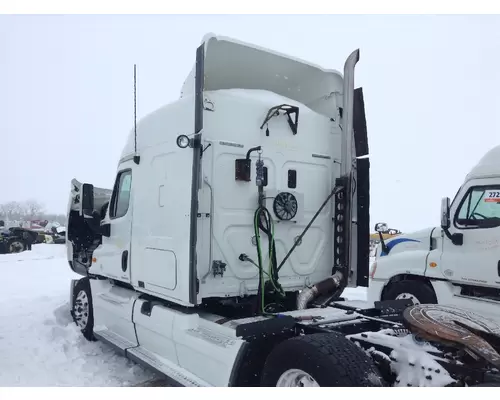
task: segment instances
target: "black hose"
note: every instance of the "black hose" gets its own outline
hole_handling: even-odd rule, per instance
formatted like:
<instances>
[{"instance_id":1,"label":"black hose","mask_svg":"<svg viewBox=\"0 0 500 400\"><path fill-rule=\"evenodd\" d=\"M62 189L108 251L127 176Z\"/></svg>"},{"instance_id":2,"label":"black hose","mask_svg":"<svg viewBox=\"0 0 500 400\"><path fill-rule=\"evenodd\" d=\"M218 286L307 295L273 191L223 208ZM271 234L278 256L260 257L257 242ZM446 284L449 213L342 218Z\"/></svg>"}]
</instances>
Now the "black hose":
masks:
<instances>
[{"instance_id":1,"label":"black hose","mask_svg":"<svg viewBox=\"0 0 500 400\"><path fill-rule=\"evenodd\" d=\"M255 314L260 314L260 311L264 311L264 300L263 302L264 294L262 290L263 288L263 275L262 256L260 244L260 235L258 225L255 221L260 217L260 207L254 212L254 230L256 238L257 246L257 261L259 272L259 278L256 305L254 311Z\"/></svg>"},{"instance_id":2,"label":"black hose","mask_svg":"<svg viewBox=\"0 0 500 400\"><path fill-rule=\"evenodd\" d=\"M259 276L259 283L257 295L256 312L261 312L265 315L265 297L264 274L264 269L262 257L262 251L260 243L260 230L268 236L268 246L270 253L270 268L268 273L269 281L277 294L284 296L284 292L279 282L279 278L277 264L276 249L272 224L272 216L268 209L261 205L254 213L254 227L257 245Z\"/></svg>"},{"instance_id":3,"label":"black hose","mask_svg":"<svg viewBox=\"0 0 500 400\"><path fill-rule=\"evenodd\" d=\"M277 262L275 241L271 226L272 222L272 217L268 209L264 207L261 207L261 211L263 218L259 218L259 227L268 237L268 245L270 250L272 254L271 260L271 269L269 275L271 282L275 288L279 291L282 289L279 283L279 278L277 266Z\"/></svg>"},{"instance_id":4,"label":"black hose","mask_svg":"<svg viewBox=\"0 0 500 400\"><path fill-rule=\"evenodd\" d=\"M261 146L257 146L257 147L250 148L247 152L246 157L247 160L250 159L250 156L252 152L259 151L261 150Z\"/></svg>"}]
</instances>

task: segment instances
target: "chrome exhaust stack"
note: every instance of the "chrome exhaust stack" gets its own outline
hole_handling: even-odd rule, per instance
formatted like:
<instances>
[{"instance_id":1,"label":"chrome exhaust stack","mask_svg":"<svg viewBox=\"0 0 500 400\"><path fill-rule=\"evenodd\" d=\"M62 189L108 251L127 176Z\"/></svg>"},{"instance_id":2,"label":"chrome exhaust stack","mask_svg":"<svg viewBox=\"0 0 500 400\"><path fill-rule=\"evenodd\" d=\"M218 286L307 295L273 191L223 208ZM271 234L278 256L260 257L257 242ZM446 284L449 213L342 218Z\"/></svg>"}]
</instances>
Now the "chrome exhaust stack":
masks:
<instances>
[{"instance_id":1,"label":"chrome exhaust stack","mask_svg":"<svg viewBox=\"0 0 500 400\"><path fill-rule=\"evenodd\" d=\"M343 98L343 106L341 122L342 133L341 142L341 154L340 177L345 179L347 185L345 192L347 196L345 215L347 220L345 224L345 237L350 239L341 244L337 243L336 246L345 246L345 259L343 265L338 265L338 271L328 278L310 287L303 290L297 297L297 309L305 309L316 298L321 295L333 294L337 290L343 290L346 280L349 276L351 263L356 263L356 253L352 251L351 239L352 229L353 211L351 195L352 170L355 159L353 156L354 136L353 124L354 106L354 82L355 68L360 56L360 52L358 48L350 54L344 65Z\"/></svg>"}]
</instances>

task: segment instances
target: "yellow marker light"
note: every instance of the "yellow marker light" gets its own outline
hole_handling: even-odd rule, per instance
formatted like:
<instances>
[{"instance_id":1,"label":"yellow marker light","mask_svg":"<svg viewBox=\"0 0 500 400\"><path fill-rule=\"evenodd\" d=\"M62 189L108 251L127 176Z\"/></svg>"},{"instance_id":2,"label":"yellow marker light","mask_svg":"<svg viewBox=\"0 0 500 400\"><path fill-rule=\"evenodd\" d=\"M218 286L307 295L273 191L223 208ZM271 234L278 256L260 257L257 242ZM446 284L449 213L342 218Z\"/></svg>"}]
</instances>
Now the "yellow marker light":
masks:
<instances>
[{"instance_id":1,"label":"yellow marker light","mask_svg":"<svg viewBox=\"0 0 500 400\"><path fill-rule=\"evenodd\" d=\"M92 262L94 263L98 260L95 258L96 257L92 258Z\"/></svg>"},{"instance_id":2,"label":"yellow marker light","mask_svg":"<svg viewBox=\"0 0 500 400\"><path fill-rule=\"evenodd\" d=\"M432 269L433 268L437 267L437 263L433 262L429 263L429 265Z\"/></svg>"}]
</instances>

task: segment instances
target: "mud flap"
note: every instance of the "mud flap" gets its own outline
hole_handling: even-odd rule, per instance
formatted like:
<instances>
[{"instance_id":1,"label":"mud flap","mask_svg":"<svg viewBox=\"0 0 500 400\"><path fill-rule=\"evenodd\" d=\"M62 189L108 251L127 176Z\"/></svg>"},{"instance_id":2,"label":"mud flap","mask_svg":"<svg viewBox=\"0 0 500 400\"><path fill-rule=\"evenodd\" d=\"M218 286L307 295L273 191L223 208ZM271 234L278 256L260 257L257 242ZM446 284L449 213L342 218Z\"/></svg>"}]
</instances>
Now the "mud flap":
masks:
<instances>
[{"instance_id":1,"label":"mud flap","mask_svg":"<svg viewBox=\"0 0 500 400\"><path fill-rule=\"evenodd\" d=\"M355 148L357 160L356 176L357 224L357 257L356 286L368 287L369 277L369 271L370 249L369 243L370 227L370 183L369 174L370 162L368 156L369 152L366 119L363 92L362 88L354 89L353 128L354 132Z\"/></svg>"}]
</instances>

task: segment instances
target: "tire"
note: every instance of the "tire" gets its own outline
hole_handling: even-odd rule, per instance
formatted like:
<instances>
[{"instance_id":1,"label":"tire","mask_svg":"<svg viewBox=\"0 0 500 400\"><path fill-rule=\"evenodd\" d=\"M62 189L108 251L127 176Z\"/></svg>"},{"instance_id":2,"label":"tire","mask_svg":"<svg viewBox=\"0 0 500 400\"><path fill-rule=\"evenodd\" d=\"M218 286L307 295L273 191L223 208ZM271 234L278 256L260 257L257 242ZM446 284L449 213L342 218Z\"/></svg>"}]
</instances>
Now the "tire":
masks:
<instances>
[{"instance_id":1,"label":"tire","mask_svg":"<svg viewBox=\"0 0 500 400\"><path fill-rule=\"evenodd\" d=\"M90 282L88 278L81 278L76 284L73 290L73 296L71 308L71 314L75 323L80 329L83 335L87 340L92 341L96 340L93 333L94 324L93 311L93 306L91 292Z\"/></svg>"},{"instance_id":2,"label":"tire","mask_svg":"<svg viewBox=\"0 0 500 400\"><path fill-rule=\"evenodd\" d=\"M437 304L437 297L431 286L423 282L416 280L403 280L401 281L393 282L387 288L382 300L394 300L399 297L401 299L414 297L420 304Z\"/></svg>"},{"instance_id":3,"label":"tire","mask_svg":"<svg viewBox=\"0 0 500 400\"><path fill-rule=\"evenodd\" d=\"M26 250L27 246L25 242L23 240L19 239L12 239L8 241L7 246L7 252L10 253L20 253Z\"/></svg>"},{"instance_id":4,"label":"tire","mask_svg":"<svg viewBox=\"0 0 500 400\"><path fill-rule=\"evenodd\" d=\"M291 373L298 370L307 374L321 387L378 387L385 385L372 359L352 342L337 332L321 333L295 337L282 342L275 347L266 360L261 379L261 386L267 387L286 386L308 386L299 384L293 385L282 384L282 379Z\"/></svg>"},{"instance_id":5,"label":"tire","mask_svg":"<svg viewBox=\"0 0 500 400\"><path fill-rule=\"evenodd\" d=\"M491 382L487 383L481 383L476 385L470 386L473 387L500 387L500 383L498 382Z\"/></svg>"}]
</instances>

